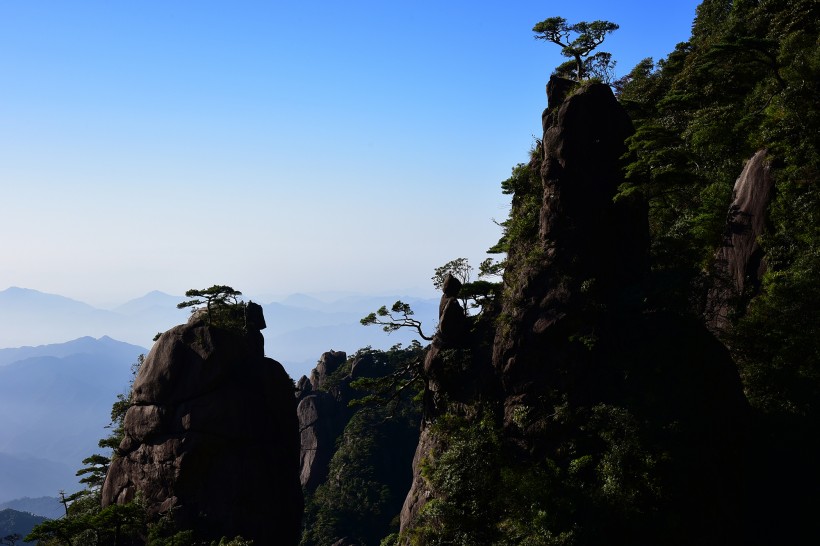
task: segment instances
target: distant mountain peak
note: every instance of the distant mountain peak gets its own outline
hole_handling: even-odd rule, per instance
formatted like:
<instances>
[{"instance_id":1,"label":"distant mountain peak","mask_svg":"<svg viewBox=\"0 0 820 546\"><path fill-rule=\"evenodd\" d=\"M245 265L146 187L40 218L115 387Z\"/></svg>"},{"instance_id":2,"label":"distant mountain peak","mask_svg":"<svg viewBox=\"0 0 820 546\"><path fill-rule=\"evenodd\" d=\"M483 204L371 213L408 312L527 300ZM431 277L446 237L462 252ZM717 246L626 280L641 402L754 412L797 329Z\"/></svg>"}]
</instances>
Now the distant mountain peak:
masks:
<instances>
[{"instance_id":1,"label":"distant mountain peak","mask_svg":"<svg viewBox=\"0 0 820 546\"><path fill-rule=\"evenodd\" d=\"M0 349L0 366L35 357L50 356L60 358L80 354L112 354L123 354L123 355L144 353L148 351L143 347L117 340L109 336L105 335L99 338L95 338L91 336L85 336L61 343L47 344L32 346L24 346Z\"/></svg>"},{"instance_id":2,"label":"distant mountain peak","mask_svg":"<svg viewBox=\"0 0 820 546\"><path fill-rule=\"evenodd\" d=\"M56 294L44 292L35 289L12 286L0 292L0 299L6 303L25 304L37 302L49 301L53 303L60 303L66 305L80 306L87 309L93 309L93 306L77 300Z\"/></svg>"}]
</instances>

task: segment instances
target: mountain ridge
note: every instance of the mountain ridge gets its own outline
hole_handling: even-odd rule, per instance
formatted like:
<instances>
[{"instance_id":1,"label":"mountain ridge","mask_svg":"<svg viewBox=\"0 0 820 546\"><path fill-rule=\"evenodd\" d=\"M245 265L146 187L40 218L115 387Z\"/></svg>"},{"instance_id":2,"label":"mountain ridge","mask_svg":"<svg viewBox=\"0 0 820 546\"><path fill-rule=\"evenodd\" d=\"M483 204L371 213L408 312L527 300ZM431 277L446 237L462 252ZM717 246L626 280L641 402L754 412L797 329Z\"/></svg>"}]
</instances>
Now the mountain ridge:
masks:
<instances>
[{"instance_id":1,"label":"mountain ridge","mask_svg":"<svg viewBox=\"0 0 820 546\"><path fill-rule=\"evenodd\" d=\"M59 295L15 287L0 292L0 348L0 366L8 362L14 353L5 351L62 343L84 338L110 338L139 347L150 346L154 335L188 320L189 312L175 308L176 304L185 299L156 290L126 302L109 310L97 308ZM267 352L281 362L295 379L309 372L319 355L331 348L352 352L363 346L386 349L397 343L408 344L412 337L401 332L385 337L377 328L365 328L360 325L360 318L382 306L400 299L410 304L427 330L433 331L436 325L438 300L402 295L345 295L339 299L327 302L306 294L296 294L262 304L268 325L263 333L268 341ZM14 300L14 305L2 305L4 295Z\"/></svg>"},{"instance_id":2,"label":"mountain ridge","mask_svg":"<svg viewBox=\"0 0 820 546\"><path fill-rule=\"evenodd\" d=\"M139 355L147 352L146 348L125 343L104 336L98 339L85 337L65 343L0 350L0 430L4 431L0 439L0 503L27 496L55 495L61 488L70 491L78 487L75 473L82 459L99 450L97 443L110 419L110 410L118 392L124 392L128 384L132 365Z\"/></svg>"}]
</instances>

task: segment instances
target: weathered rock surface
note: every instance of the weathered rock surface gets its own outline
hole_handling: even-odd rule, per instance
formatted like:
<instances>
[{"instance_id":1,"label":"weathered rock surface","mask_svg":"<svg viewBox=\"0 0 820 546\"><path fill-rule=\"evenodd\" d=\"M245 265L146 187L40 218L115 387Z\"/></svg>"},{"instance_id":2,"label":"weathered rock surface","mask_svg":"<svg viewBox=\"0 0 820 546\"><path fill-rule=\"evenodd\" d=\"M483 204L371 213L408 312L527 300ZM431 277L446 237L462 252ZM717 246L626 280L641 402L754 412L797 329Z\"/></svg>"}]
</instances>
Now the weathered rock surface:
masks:
<instances>
[{"instance_id":1,"label":"weathered rock surface","mask_svg":"<svg viewBox=\"0 0 820 546\"><path fill-rule=\"evenodd\" d=\"M447 411L457 413L461 407L480 401L495 383L489 361L483 362L479 355L480 351L473 345L482 338L482 333L471 331L475 325L466 314L458 299L462 283L449 273L443 284L443 293L439 307L439 326L430 345L423 364L427 384L424 395L423 418L420 429L420 436L413 460L413 480L400 514L400 529L405 533L413 524L418 513L433 494L421 474L421 468L426 458L440 447L430 427L437 417ZM466 352L472 353L472 358L462 358ZM451 355L458 355L453 358L447 358Z\"/></svg>"},{"instance_id":2,"label":"weathered rock surface","mask_svg":"<svg viewBox=\"0 0 820 546\"><path fill-rule=\"evenodd\" d=\"M331 385L331 376L338 371L348 358L345 352L332 350L322 354L317 365L311 372L310 380L300 381L301 390L297 413L301 438L300 467L300 477L301 485L307 493L313 493L319 485L328 478L329 465L336 448L336 441L341 435L354 412L348 405L353 396L353 392L349 385L353 378L351 373L337 379ZM359 376L363 375L368 367L368 362L361 363L358 359L352 363L352 369L358 368Z\"/></svg>"},{"instance_id":3,"label":"weathered rock surface","mask_svg":"<svg viewBox=\"0 0 820 546\"><path fill-rule=\"evenodd\" d=\"M773 180L767 158L767 149L761 149L748 161L733 187L733 200L729 208L723 243L716 253L714 268L714 286L710 292L707 307L707 318L710 329L717 332L723 332L729 327L729 316L736 298L743 295L752 295L757 292L766 269L765 257L758 240L764 234L766 211L771 200Z\"/></svg>"},{"instance_id":4,"label":"weathered rock surface","mask_svg":"<svg viewBox=\"0 0 820 546\"><path fill-rule=\"evenodd\" d=\"M317 545L344 544L375 544L394 529L391 520L398 514L410 483L411 459L418 441L417 413L409 402L407 391L396 406L349 406L352 401L375 393L366 387L359 391L351 385L357 379L382 377L395 371L397 354L363 349L350 358L344 360L343 353L325 353L311 374L311 380L302 382L298 415L302 435L301 480L310 509L306 514L303 544ZM322 390L306 390L313 381L322 386ZM322 494L314 494L320 486Z\"/></svg>"},{"instance_id":5,"label":"weathered rock surface","mask_svg":"<svg viewBox=\"0 0 820 546\"><path fill-rule=\"evenodd\" d=\"M333 374L341 365L345 363L347 356L345 352L332 350L322 354L319 361L310 376L310 383L314 390L321 389L324 385L327 378Z\"/></svg>"},{"instance_id":6,"label":"weathered rock surface","mask_svg":"<svg viewBox=\"0 0 820 546\"><path fill-rule=\"evenodd\" d=\"M302 486L307 493L311 493L328 478L329 465L336 448L336 443L355 412L348 404L354 397L362 395L350 387L350 383L357 378L378 376L385 373L370 354L364 354L354 359L350 366L350 372L332 381L331 377L347 361L347 354L341 351L328 351L321 356L309 379L303 377L297 384L297 396L299 400L297 411L301 441L300 464L300 479Z\"/></svg>"},{"instance_id":7,"label":"weathered rock surface","mask_svg":"<svg viewBox=\"0 0 820 546\"><path fill-rule=\"evenodd\" d=\"M330 461L335 450L337 438L341 435L352 413L347 406L345 401L337 400L332 394L322 391L312 391L300 400L297 411L301 440L300 463L300 482L306 492L311 493L327 478Z\"/></svg>"},{"instance_id":8,"label":"weathered rock surface","mask_svg":"<svg viewBox=\"0 0 820 546\"><path fill-rule=\"evenodd\" d=\"M648 267L648 233L646 209L641 201L612 200L622 180L619 159L625 151L624 140L632 131L629 120L606 85L590 84L564 98L552 96L544 119L543 156L533 159L532 168L540 168L543 193L538 239L510 249L505 277L504 327L497 330L492 359L503 387L504 429L507 440L520 446L521 457L555 458L568 437L584 437L583 418L575 430L550 425L558 405L582 415L587 407L625 407L651 438L663 438L675 489L674 501L660 509L685 523L675 528L690 537L710 536L715 543L730 542L737 534L744 428L747 421L746 405L737 372L725 348L698 322L645 308L641 285ZM612 528L614 541L647 540L649 531ZM515 423L515 414L533 416L529 424ZM565 93L559 84L551 88Z\"/></svg>"},{"instance_id":9,"label":"weathered rock surface","mask_svg":"<svg viewBox=\"0 0 820 546\"><path fill-rule=\"evenodd\" d=\"M404 501L400 515L400 528L402 533L406 532L414 523L419 512L426 503L433 498L433 494L421 474L421 468L424 463L424 459L438 448L438 444L429 427L423 425L421 430L418 444L412 461L413 479L410 489Z\"/></svg>"},{"instance_id":10,"label":"weathered rock surface","mask_svg":"<svg viewBox=\"0 0 820 546\"><path fill-rule=\"evenodd\" d=\"M211 540L239 535L262 544L298 544L302 509L302 494L299 481L299 437L292 381L279 363L264 356L262 335L256 328L265 326L261 312L245 334L207 325L199 315L163 334L155 343L133 385L132 402L124 421L125 437L107 475L102 492L102 505L128 502L141 492L151 518L170 513L180 529L194 529L200 537Z\"/></svg>"},{"instance_id":11,"label":"weathered rock surface","mask_svg":"<svg viewBox=\"0 0 820 546\"><path fill-rule=\"evenodd\" d=\"M594 332L594 314L604 306L629 305L630 288L639 286L647 266L648 228L645 209L640 202L612 202L618 187L623 181L619 161L625 150L624 140L632 133L632 124L607 85L593 84L564 98L566 87L553 82L547 88L558 93L550 96L543 139L543 156L532 161L534 168L540 168L543 192L538 239L532 248L511 248L504 280L509 296L503 303L509 327L499 331L494 348L494 363L499 370L510 401L506 411L508 421L516 406L524 403L526 391L535 391L536 384L545 389L552 380L548 354L568 352L567 340L571 335L579 339Z\"/></svg>"}]
</instances>

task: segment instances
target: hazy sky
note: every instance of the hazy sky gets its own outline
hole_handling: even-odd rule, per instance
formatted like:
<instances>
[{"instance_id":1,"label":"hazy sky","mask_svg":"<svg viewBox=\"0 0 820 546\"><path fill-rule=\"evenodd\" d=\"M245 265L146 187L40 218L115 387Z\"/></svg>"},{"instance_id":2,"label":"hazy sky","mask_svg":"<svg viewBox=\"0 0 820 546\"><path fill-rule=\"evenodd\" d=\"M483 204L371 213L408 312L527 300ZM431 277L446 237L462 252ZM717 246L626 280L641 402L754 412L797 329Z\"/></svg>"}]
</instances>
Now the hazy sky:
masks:
<instances>
[{"instance_id":1,"label":"hazy sky","mask_svg":"<svg viewBox=\"0 0 820 546\"><path fill-rule=\"evenodd\" d=\"M124 301L156 289L178 295L192 287L228 284L250 295L328 291L405 292L432 296L431 270L454 257L467 256L476 265L501 233L493 221L506 218L509 203L498 186L516 163L526 161L546 103L544 88L552 69L563 61L558 47L533 39L533 24L559 14L570 21L608 19L622 26L601 48L614 53L621 76L644 57L662 58L688 37L698 1L445 1L139 1L0 1L0 178L2 182L0 290L17 285L97 303Z\"/></svg>"}]
</instances>

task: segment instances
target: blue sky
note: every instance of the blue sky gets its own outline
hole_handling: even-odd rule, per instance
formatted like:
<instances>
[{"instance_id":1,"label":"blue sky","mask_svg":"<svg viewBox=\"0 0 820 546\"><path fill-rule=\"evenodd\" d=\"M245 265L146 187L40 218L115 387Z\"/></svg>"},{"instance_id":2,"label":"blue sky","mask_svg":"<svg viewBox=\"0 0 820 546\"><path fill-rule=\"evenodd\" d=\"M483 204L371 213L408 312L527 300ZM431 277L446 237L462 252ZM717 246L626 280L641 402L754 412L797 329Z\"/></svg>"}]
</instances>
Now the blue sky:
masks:
<instances>
[{"instance_id":1,"label":"blue sky","mask_svg":"<svg viewBox=\"0 0 820 546\"><path fill-rule=\"evenodd\" d=\"M533 40L531 26L547 17L562 16L570 21L608 19L621 25L601 48L614 54L620 76L645 57L662 58L688 37L697 4L695 0L602 2L496 1L398 1L328 2L195 1L86 2L0 2L0 180L2 184L0 288L22 286L96 303L121 302L155 289L177 294L193 287L228 284L252 296L333 291L434 295L430 279L434 268L458 256L468 257L476 266L501 233L493 221L506 218L508 203L499 186L540 134L540 114L546 103L544 88L552 68L563 61L556 46Z\"/></svg>"}]
</instances>

